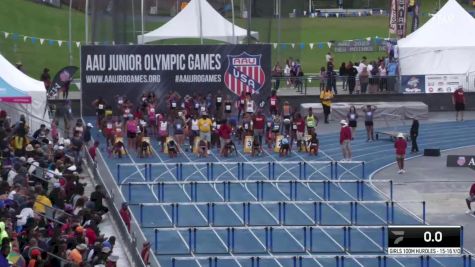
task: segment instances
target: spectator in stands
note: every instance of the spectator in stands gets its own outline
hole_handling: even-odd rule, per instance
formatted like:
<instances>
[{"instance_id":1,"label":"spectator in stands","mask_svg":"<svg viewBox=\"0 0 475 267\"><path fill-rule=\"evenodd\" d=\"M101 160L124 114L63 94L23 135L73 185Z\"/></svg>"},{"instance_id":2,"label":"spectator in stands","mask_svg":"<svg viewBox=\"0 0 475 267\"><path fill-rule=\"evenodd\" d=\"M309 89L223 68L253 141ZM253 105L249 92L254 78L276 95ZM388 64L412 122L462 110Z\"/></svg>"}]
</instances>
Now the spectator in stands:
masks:
<instances>
[{"instance_id":1,"label":"spectator in stands","mask_svg":"<svg viewBox=\"0 0 475 267\"><path fill-rule=\"evenodd\" d=\"M326 63L333 61L333 57L331 53L331 51L330 51L325 55Z\"/></svg>"},{"instance_id":2,"label":"spectator in stands","mask_svg":"<svg viewBox=\"0 0 475 267\"><path fill-rule=\"evenodd\" d=\"M52 206L51 200L44 194L44 192L43 188L39 185L38 185L36 186L35 187L35 192L37 196L36 197L35 204L33 205L33 209L36 213L45 214L47 209L47 208L51 208Z\"/></svg>"},{"instance_id":3,"label":"spectator in stands","mask_svg":"<svg viewBox=\"0 0 475 267\"><path fill-rule=\"evenodd\" d=\"M120 210L119 213L126 226L128 231L130 232L131 222L131 214L128 208L128 206L127 202L123 202Z\"/></svg>"},{"instance_id":4,"label":"spectator in stands","mask_svg":"<svg viewBox=\"0 0 475 267\"><path fill-rule=\"evenodd\" d=\"M73 115L72 111L71 100L66 100L64 104L62 114L63 112L64 126L64 134L65 138L69 138L70 134L71 122L72 124L73 119ZM97 121L97 125L100 125L99 121Z\"/></svg>"},{"instance_id":5,"label":"spectator in stands","mask_svg":"<svg viewBox=\"0 0 475 267\"><path fill-rule=\"evenodd\" d=\"M279 62L277 62L274 66L272 72L272 76L274 77L275 81L274 86L274 90L276 91L278 90L280 86L280 82L282 75L282 68Z\"/></svg>"},{"instance_id":6,"label":"spectator in stands","mask_svg":"<svg viewBox=\"0 0 475 267\"><path fill-rule=\"evenodd\" d=\"M348 77L348 89L350 94L353 94L356 84L356 77L358 73L356 69L351 61L349 61L346 67L346 73Z\"/></svg>"},{"instance_id":7,"label":"spectator in stands","mask_svg":"<svg viewBox=\"0 0 475 267\"><path fill-rule=\"evenodd\" d=\"M46 90L48 90L50 88L51 84L51 77L49 73L50 70L48 68L44 68L43 71L43 72L40 77L40 79L44 84Z\"/></svg>"},{"instance_id":8,"label":"spectator in stands","mask_svg":"<svg viewBox=\"0 0 475 267\"><path fill-rule=\"evenodd\" d=\"M108 212L108 208L103 205L103 199L107 198L106 197L102 185L98 185L95 187L95 191L91 193L90 199L94 204L94 208L92 209L100 214L103 214Z\"/></svg>"},{"instance_id":9,"label":"spectator in stands","mask_svg":"<svg viewBox=\"0 0 475 267\"><path fill-rule=\"evenodd\" d=\"M327 125L329 122L329 117L331 110L331 108L332 100L334 96L331 90L331 86L327 86L325 90L326 91L321 92L320 97L324 113L324 121Z\"/></svg>"},{"instance_id":10,"label":"spectator in stands","mask_svg":"<svg viewBox=\"0 0 475 267\"><path fill-rule=\"evenodd\" d=\"M462 121L463 123L464 118L465 102L466 102L464 94L463 87L460 85L459 85L452 95L452 102L455 107L456 115L456 121L458 121L459 120L459 116L460 114L460 121Z\"/></svg>"},{"instance_id":11,"label":"spectator in stands","mask_svg":"<svg viewBox=\"0 0 475 267\"><path fill-rule=\"evenodd\" d=\"M327 78L327 75L325 67L322 66L320 70L320 77L319 75L320 83L320 92L324 91L325 87L325 83Z\"/></svg>"},{"instance_id":12,"label":"spectator in stands","mask_svg":"<svg viewBox=\"0 0 475 267\"><path fill-rule=\"evenodd\" d=\"M417 139L419 131L419 122L414 116L410 131L410 136L412 143L411 153L415 153L419 152L418 144L417 143Z\"/></svg>"},{"instance_id":13,"label":"spectator in stands","mask_svg":"<svg viewBox=\"0 0 475 267\"><path fill-rule=\"evenodd\" d=\"M341 78L342 82L342 88L345 92L346 91L348 75L347 72L346 63L344 62L343 61L339 69L339 77Z\"/></svg>"},{"instance_id":14,"label":"spectator in stands","mask_svg":"<svg viewBox=\"0 0 475 267\"><path fill-rule=\"evenodd\" d=\"M33 138L36 139L41 136L41 137L45 137L46 136L45 132L46 128L46 125L45 124L41 124L39 129L36 130L33 135Z\"/></svg>"},{"instance_id":15,"label":"spectator in stands","mask_svg":"<svg viewBox=\"0 0 475 267\"><path fill-rule=\"evenodd\" d=\"M405 173L404 164L405 155L406 153L407 143L404 137L404 135L403 133L399 133L397 136L397 140L395 142L394 146L396 150L396 160L398 165L399 171L398 169L398 174L402 174Z\"/></svg>"},{"instance_id":16,"label":"spectator in stands","mask_svg":"<svg viewBox=\"0 0 475 267\"><path fill-rule=\"evenodd\" d=\"M469 192L469 196L466 198L466 202L468 209L466 212L466 214L468 214L472 213L471 203L474 202L475 202L475 183L473 184L472 184Z\"/></svg>"},{"instance_id":17,"label":"spectator in stands","mask_svg":"<svg viewBox=\"0 0 475 267\"><path fill-rule=\"evenodd\" d=\"M388 91L393 91L395 90L396 82L396 78L398 74L398 66L397 62L394 59L388 62L390 63L387 66L387 75L388 73L387 82Z\"/></svg>"},{"instance_id":18,"label":"spectator in stands","mask_svg":"<svg viewBox=\"0 0 475 267\"><path fill-rule=\"evenodd\" d=\"M348 124L346 120L341 120L340 122L341 126L340 135L340 143L342 151L343 157L343 161L351 161L352 156L351 147L351 131L348 126Z\"/></svg>"},{"instance_id":19,"label":"spectator in stands","mask_svg":"<svg viewBox=\"0 0 475 267\"><path fill-rule=\"evenodd\" d=\"M367 88L369 83L369 77L370 75L368 71L367 67L363 67L360 73L359 74L359 81L360 83L361 93L364 94L367 92Z\"/></svg>"},{"instance_id":20,"label":"spectator in stands","mask_svg":"<svg viewBox=\"0 0 475 267\"><path fill-rule=\"evenodd\" d=\"M10 246L7 244L5 244L1 246L0 252L0 266L4 267L8 267L11 266L7 258L10 253Z\"/></svg>"}]
</instances>

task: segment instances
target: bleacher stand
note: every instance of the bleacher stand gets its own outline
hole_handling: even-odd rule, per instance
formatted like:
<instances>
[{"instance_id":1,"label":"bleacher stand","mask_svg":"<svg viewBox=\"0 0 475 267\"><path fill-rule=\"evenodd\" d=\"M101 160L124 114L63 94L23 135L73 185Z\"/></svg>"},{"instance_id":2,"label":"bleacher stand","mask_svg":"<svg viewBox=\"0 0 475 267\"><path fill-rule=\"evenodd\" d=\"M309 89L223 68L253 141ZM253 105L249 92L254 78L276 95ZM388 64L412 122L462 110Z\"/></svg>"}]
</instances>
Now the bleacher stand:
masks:
<instances>
[{"instance_id":1,"label":"bleacher stand","mask_svg":"<svg viewBox=\"0 0 475 267\"><path fill-rule=\"evenodd\" d=\"M0 116L0 163L1 171L0 192L0 233L1 243L0 266L16 266L20 267L33 266L114 266L118 259L114 252L115 237L105 237L99 230L98 226L102 220L102 216L109 210L102 204L104 196L103 188L99 187L89 197L84 194L85 185L81 176L81 156L84 150L83 129L78 129L83 125L78 123L74 129L73 140L58 138L52 138L46 126L39 129L29 129L24 116L17 122L10 122L7 116Z\"/></svg>"}]
</instances>

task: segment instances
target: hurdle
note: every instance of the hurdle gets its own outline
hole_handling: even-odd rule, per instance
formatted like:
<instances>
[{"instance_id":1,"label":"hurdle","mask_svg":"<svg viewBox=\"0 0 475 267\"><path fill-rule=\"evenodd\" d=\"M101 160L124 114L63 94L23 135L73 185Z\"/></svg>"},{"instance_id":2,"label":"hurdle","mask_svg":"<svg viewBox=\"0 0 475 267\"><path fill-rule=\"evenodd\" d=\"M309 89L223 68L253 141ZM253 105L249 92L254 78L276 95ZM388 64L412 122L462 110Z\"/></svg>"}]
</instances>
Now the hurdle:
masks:
<instances>
[{"instance_id":1,"label":"hurdle","mask_svg":"<svg viewBox=\"0 0 475 267\"><path fill-rule=\"evenodd\" d=\"M375 226L362 223L358 220L359 207L363 205L379 205L382 207L386 207L385 212L385 216L386 220L381 220L382 224L392 225L394 221L390 219L393 215L395 206L393 202L383 201L362 201L358 202L352 201L250 201L248 202L193 202L171 203L142 203L138 204L139 208L139 222L142 228L154 228L169 229L179 227L180 207L191 206L201 210L206 210L205 214L206 219L204 223L208 226L215 226L215 216L222 217L226 215L219 212L215 209L219 206L235 207L241 213L242 227L249 226L311 226L315 225L326 226L323 222L323 205L331 206L334 205L350 205L349 223L345 226ZM159 226L145 226L143 222L144 212L144 207L151 207L170 208L171 218L171 225ZM273 206L277 212L276 216L277 220L274 225L267 224L263 225L252 224L251 218L254 216L251 211L253 207L262 207L262 205ZM308 205L313 214L306 214L313 219L306 223L292 224L287 223L286 219L289 207L293 205ZM403 202L398 202L395 204L410 203L422 203L414 201L407 201ZM225 225L228 227L237 225Z\"/></svg>"},{"instance_id":2,"label":"hurdle","mask_svg":"<svg viewBox=\"0 0 475 267\"><path fill-rule=\"evenodd\" d=\"M135 171L130 176L132 176L137 173L136 168L143 169L143 177L145 177L145 181L152 181L160 179L164 177L168 179L171 178L177 181L183 181L195 175L204 180L210 181L228 179L232 178L239 180L279 180L283 177L294 177L299 180L311 180L324 178L329 179L335 179L338 170L337 166L338 162L332 161L283 161L281 162L193 162L171 163L146 163L142 164L122 163L117 164L117 183L120 184L124 178L124 172L126 167L134 167ZM329 173L324 173L322 169L328 169ZM298 168L294 175L293 168ZM153 174L160 174L155 178ZM351 163L361 163L356 161Z\"/></svg>"},{"instance_id":3,"label":"hurdle","mask_svg":"<svg viewBox=\"0 0 475 267\"><path fill-rule=\"evenodd\" d=\"M176 181L130 182L118 184L120 186L126 186L128 194L127 198L130 203L134 202L132 196L133 192L132 187L150 186L157 187L157 202L165 202L165 186L189 186L188 192L193 202L198 202L199 196L204 196L200 185L222 186L223 202L227 202L231 201L232 185L255 185L256 191L256 196L257 200L265 200L265 186L288 185L289 188L288 195L291 200L299 200L299 186L311 187L309 185L322 185L322 191L317 194L321 198L326 201L332 200L331 194L333 185L338 189L341 184L345 184L354 185L355 194L347 193L350 197L354 197L356 201L361 201L365 200L365 186L372 187L375 182L379 183L388 184L391 192L393 191L393 184L391 180L380 180L371 182L363 180L339 180L341 181L329 180L263 180L259 181L251 180L224 180L222 181ZM392 201L392 192L387 200Z\"/></svg>"},{"instance_id":4,"label":"hurdle","mask_svg":"<svg viewBox=\"0 0 475 267\"><path fill-rule=\"evenodd\" d=\"M318 253L322 252L329 253L345 253L351 251L351 244L353 236L351 231L358 231L363 233L364 230L372 230L379 231L381 239L383 240L387 231L386 227L374 226L311 226L307 227L295 226L254 226L250 227L178 227L171 229L155 229L155 235L154 240L155 244L155 248L159 247L160 241L159 234L167 232L177 232L187 234L186 244L189 250L180 254L186 255L192 253L198 254L202 253L199 249L200 244L196 242L197 238L200 233L213 232L223 232L226 236L226 246L225 250L229 253L235 253L239 254L240 252L236 250L236 235L240 232L250 231L264 233L264 242L265 246L261 252L284 253L289 253L293 251L277 250L274 246L274 242L277 231L283 231L294 230L293 238L302 245L303 249L299 253ZM335 241L343 249L331 252L325 251L317 251L314 246L315 235L317 230L325 232L329 230L340 231L343 235L343 240ZM367 236L368 241L373 242L378 242L379 248L375 250L371 249L363 252L367 253L384 253L385 248L383 243L379 244L380 241L374 240ZM170 255L156 250L155 253L159 255ZM301 232L297 237L295 231ZM206 254L210 252L202 252Z\"/></svg>"},{"instance_id":5,"label":"hurdle","mask_svg":"<svg viewBox=\"0 0 475 267\"><path fill-rule=\"evenodd\" d=\"M356 176L351 170L356 167L361 166L361 175L360 179L364 179L365 177L365 161L335 161L334 164L335 169L334 172L335 176L331 178L334 179L339 179L339 174L343 175L346 173L348 173L357 178ZM348 165L351 164L356 166L349 168L344 167L344 165ZM339 167L343 169L343 173L339 173Z\"/></svg>"},{"instance_id":6,"label":"hurdle","mask_svg":"<svg viewBox=\"0 0 475 267\"><path fill-rule=\"evenodd\" d=\"M242 256L238 255L230 256L217 256L213 257L205 256L197 256L193 257L187 256L178 256L172 258L172 266L176 267L176 261L185 262L206 261L209 263L208 267L220 267L227 266L224 261L232 260L247 264L244 265L255 267L260 267L261 261L268 260L287 261L292 262L292 267L302 267L305 260L315 260L334 259L334 266L341 267L345 267L344 262L350 259L357 261L360 260L374 260L374 261L378 267L388 267L388 260L409 259L414 260L414 263L418 263L422 267L430 267L430 259L451 259L460 261L463 265L459 267L471 267L472 255L463 255L439 255L435 256L405 255L301 255L297 256L287 255L270 255L248 256Z\"/></svg>"}]
</instances>

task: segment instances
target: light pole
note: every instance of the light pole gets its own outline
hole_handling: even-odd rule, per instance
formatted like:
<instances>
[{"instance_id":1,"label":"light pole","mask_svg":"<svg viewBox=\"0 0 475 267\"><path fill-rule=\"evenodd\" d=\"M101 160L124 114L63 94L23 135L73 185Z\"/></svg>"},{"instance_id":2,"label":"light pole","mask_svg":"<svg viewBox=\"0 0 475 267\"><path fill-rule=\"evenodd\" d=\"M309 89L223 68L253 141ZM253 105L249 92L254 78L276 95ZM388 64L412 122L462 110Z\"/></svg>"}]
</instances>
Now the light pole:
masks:
<instances>
[{"instance_id":1,"label":"light pole","mask_svg":"<svg viewBox=\"0 0 475 267\"><path fill-rule=\"evenodd\" d=\"M69 65L73 64L72 63L72 22L71 18L72 10L72 0L69 0L69 41L68 45L69 57Z\"/></svg>"}]
</instances>

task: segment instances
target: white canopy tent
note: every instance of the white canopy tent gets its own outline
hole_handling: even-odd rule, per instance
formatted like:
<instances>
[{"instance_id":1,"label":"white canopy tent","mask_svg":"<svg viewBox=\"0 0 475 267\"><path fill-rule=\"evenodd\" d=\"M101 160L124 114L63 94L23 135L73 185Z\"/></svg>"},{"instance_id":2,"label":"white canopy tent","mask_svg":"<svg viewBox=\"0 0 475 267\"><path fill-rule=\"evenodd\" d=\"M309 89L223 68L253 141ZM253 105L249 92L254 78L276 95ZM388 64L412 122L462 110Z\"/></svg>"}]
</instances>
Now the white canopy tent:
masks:
<instances>
[{"instance_id":1,"label":"white canopy tent","mask_svg":"<svg viewBox=\"0 0 475 267\"><path fill-rule=\"evenodd\" d=\"M24 114L32 132L33 131L39 128L41 124L45 124L49 127L48 123L50 122L49 114L46 108L47 102L46 91L43 82L33 79L18 69L0 54L0 80L4 82L3 86L9 85L8 87L13 88L23 94L31 97L31 104L27 104L0 102L0 109L5 110L11 118L13 124L20 119L20 115ZM0 88L3 93L6 89L4 88Z\"/></svg>"},{"instance_id":2,"label":"white canopy tent","mask_svg":"<svg viewBox=\"0 0 475 267\"><path fill-rule=\"evenodd\" d=\"M432 18L416 31L405 38L398 41L400 68L400 75L459 74L467 74L475 71L475 28L475 20L463 7L458 4L456 0L449 0Z\"/></svg>"},{"instance_id":3,"label":"white canopy tent","mask_svg":"<svg viewBox=\"0 0 475 267\"><path fill-rule=\"evenodd\" d=\"M205 0L191 0L187 6L179 13L164 25L146 34L137 36L139 45L159 40L185 38L195 38L215 40L231 43L237 43L242 40L247 36L247 30L239 27L230 22L220 14ZM258 39L258 32L251 32L251 36Z\"/></svg>"}]
</instances>

